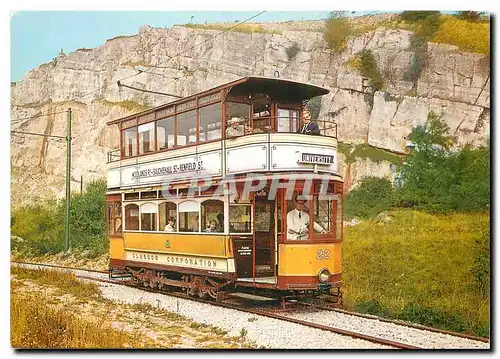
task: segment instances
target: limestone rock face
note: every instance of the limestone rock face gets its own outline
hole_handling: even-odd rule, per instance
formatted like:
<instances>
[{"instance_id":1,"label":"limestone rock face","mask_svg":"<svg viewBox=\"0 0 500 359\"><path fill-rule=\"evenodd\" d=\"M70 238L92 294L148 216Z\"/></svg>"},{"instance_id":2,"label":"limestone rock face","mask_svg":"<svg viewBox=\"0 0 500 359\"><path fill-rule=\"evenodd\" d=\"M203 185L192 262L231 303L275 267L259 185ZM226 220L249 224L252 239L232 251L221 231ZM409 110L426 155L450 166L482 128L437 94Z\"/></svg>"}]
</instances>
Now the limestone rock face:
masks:
<instances>
[{"instance_id":1,"label":"limestone rock face","mask_svg":"<svg viewBox=\"0 0 500 359\"><path fill-rule=\"evenodd\" d=\"M456 47L429 43L428 64L415 83L405 81L404 76L414 56L410 48L411 31L380 28L350 39L343 53L332 53L323 38L321 21L309 22L262 24L263 28L282 33L243 33L182 27L162 28L141 27L137 35L116 37L93 49L81 49L68 54L61 53L50 62L28 72L20 82L11 85L11 128L15 130L66 136L66 113L59 113L70 107L73 111L72 188L79 191L81 176L84 183L95 178L105 178L107 151L120 147L118 128L106 126L106 122L177 99L175 97L142 92L118 86L117 82L144 89L182 96L187 96L250 75L286 78L326 87L332 91L321 100L320 118L337 124L339 141L353 143L365 143L395 152L404 152L407 136L415 125L424 124L430 111L443 116L461 146L466 144L481 145L489 139L490 107L490 68L488 55L460 52ZM25 135L12 135L11 141L12 185L12 206L55 195L59 197L64 194L66 150L65 141ZM345 63L364 48L372 51L386 83L385 92L371 93L368 80ZM390 165L364 159L349 165L349 175L353 184L365 175L392 176ZM286 50L296 43L300 50L290 58ZM326 123L329 134L333 131L333 125Z\"/></svg>"}]
</instances>

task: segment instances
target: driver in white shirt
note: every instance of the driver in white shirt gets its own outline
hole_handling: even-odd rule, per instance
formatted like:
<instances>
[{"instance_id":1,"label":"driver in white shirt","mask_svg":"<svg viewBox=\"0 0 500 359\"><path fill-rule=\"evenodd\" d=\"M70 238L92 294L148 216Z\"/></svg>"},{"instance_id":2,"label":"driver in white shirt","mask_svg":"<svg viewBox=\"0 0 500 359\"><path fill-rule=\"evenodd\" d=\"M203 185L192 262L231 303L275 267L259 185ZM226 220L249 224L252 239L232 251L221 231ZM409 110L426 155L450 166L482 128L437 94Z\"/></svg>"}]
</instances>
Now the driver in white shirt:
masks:
<instances>
[{"instance_id":1,"label":"driver in white shirt","mask_svg":"<svg viewBox=\"0 0 500 359\"><path fill-rule=\"evenodd\" d=\"M287 240L309 240L308 236L309 214L305 210L305 206L306 200L302 198L297 197L294 202L295 209L291 210L287 215ZM321 233L327 232L318 224L314 221L314 230Z\"/></svg>"}]
</instances>

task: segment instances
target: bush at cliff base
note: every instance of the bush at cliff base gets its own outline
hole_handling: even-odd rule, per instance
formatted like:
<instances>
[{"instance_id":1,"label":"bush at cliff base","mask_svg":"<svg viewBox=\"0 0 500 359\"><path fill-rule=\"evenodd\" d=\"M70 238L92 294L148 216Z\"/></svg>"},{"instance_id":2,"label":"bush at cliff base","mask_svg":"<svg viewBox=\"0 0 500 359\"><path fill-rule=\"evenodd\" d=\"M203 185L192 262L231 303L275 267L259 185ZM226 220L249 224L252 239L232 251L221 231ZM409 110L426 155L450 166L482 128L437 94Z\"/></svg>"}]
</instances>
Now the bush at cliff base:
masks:
<instances>
[{"instance_id":1,"label":"bush at cliff base","mask_svg":"<svg viewBox=\"0 0 500 359\"><path fill-rule=\"evenodd\" d=\"M11 248L18 252L33 255L48 253L57 253L65 250L65 200L58 201L50 200L42 204L30 205L14 210L11 215ZM88 183L84 193L72 193L70 204L70 247L86 250L90 256L96 256L105 253L108 248L105 213L106 204L105 199L106 183L102 180Z\"/></svg>"}]
</instances>

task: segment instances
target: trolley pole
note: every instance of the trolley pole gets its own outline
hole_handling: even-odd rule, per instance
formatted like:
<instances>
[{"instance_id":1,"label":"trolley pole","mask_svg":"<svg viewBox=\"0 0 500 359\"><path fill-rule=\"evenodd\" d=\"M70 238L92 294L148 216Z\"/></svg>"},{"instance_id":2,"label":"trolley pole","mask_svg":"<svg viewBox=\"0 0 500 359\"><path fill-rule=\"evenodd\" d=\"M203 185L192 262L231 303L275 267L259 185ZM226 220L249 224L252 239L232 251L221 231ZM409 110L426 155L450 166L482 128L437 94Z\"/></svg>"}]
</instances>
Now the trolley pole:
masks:
<instances>
[{"instance_id":1,"label":"trolley pole","mask_svg":"<svg viewBox=\"0 0 500 359\"><path fill-rule=\"evenodd\" d=\"M66 136L67 144L67 152L66 175L66 207L65 230L65 238L66 252L68 252L70 247L70 185L71 175L70 171L71 167L71 117L72 113L71 108L68 109L67 126L67 138Z\"/></svg>"}]
</instances>

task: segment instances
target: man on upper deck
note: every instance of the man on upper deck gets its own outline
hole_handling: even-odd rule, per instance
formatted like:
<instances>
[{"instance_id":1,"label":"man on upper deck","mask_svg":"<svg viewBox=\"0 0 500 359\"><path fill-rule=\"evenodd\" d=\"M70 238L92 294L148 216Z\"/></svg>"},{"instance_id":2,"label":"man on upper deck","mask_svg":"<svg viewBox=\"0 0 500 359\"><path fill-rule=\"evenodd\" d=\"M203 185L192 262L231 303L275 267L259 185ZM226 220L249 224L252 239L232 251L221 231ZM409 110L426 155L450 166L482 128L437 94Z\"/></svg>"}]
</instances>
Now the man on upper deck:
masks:
<instances>
[{"instance_id":1,"label":"man on upper deck","mask_svg":"<svg viewBox=\"0 0 500 359\"><path fill-rule=\"evenodd\" d=\"M320 131L319 127L316 123L312 122L311 121L311 117L309 109L306 107L304 107L303 114L303 124L301 128L300 128L298 132L302 134L315 135L320 135Z\"/></svg>"}]
</instances>

